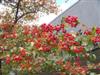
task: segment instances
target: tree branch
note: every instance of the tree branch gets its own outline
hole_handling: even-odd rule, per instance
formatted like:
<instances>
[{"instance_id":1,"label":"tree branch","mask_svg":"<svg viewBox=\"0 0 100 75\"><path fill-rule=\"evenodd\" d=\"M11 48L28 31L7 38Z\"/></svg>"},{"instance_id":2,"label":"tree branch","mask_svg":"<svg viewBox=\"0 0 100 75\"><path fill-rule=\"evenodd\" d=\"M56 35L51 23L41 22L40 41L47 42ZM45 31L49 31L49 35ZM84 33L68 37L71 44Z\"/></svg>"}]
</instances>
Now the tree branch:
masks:
<instances>
[{"instance_id":1,"label":"tree branch","mask_svg":"<svg viewBox=\"0 0 100 75\"><path fill-rule=\"evenodd\" d=\"M32 13L36 13L36 11L32 11L24 13L20 16L18 17L17 18L16 23L17 23L19 19L20 19L26 15Z\"/></svg>"},{"instance_id":2,"label":"tree branch","mask_svg":"<svg viewBox=\"0 0 100 75\"><path fill-rule=\"evenodd\" d=\"M21 0L18 0L16 11L15 15L15 19L14 24L18 23L17 22L18 16L18 12Z\"/></svg>"}]
</instances>

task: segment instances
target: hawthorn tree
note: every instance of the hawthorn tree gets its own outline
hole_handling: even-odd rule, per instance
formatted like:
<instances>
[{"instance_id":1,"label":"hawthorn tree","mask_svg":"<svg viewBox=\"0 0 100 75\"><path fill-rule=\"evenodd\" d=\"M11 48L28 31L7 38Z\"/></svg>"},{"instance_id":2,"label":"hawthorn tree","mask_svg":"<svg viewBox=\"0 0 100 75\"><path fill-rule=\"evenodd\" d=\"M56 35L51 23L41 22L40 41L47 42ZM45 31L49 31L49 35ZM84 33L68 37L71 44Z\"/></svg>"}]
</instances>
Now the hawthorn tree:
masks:
<instances>
[{"instance_id":1,"label":"hawthorn tree","mask_svg":"<svg viewBox=\"0 0 100 75\"><path fill-rule=\"evenodd\" d=\"M21 22L32 20L37 18L38 14L39 14L43 13L41 12L49 14L50 13L57 13L57 9L56 0L0 0L0 3L6 7L7 7L11 10L9 11L7 8L6 12L5 10L3 14L0 14L1 19L2 17L2 22L13 22L15 24L19 22L23 23Z\"/></svg>"}]
</instances>

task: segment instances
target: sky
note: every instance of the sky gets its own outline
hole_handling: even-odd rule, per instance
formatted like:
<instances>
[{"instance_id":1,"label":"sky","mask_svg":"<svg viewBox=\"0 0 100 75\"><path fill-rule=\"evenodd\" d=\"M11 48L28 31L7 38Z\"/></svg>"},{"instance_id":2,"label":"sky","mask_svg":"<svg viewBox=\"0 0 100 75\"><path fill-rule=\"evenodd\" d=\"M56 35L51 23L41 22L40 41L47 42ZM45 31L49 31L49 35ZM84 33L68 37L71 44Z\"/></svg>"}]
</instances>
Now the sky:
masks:
<instances>
[{"instance_id":1,"label":"sky","mask_svg":"<svg viewBox=\"0 0 100 75\"><path fill-rule=\"evenodd\" d=\"M62 4L62 0L58 0L56 1L58 5L61 5Z\"/></svg>"}]
</instances>

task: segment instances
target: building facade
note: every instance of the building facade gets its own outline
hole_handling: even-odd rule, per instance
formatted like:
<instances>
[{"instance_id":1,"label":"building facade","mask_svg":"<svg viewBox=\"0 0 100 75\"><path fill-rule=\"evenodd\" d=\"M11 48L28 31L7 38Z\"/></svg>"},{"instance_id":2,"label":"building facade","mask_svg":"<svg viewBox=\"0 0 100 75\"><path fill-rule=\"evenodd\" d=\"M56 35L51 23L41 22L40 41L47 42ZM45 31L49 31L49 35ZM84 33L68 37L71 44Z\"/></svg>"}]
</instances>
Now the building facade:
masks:
<instances>
[{"instance_id":1,"label":"building facade","mask_svg":"<svg viewBox=\"0 0 100 75\"><path fill-rule=\"evenodd\" d=\"M70 15L79 17L80 22L85 24L89 26L95 26L93 25L100 26L100 0L80 0L70 8L65 11L60 15L52 21L50 22L55 25L62 23L61 22L62 17Z\"/></svg>"}]
</instances>

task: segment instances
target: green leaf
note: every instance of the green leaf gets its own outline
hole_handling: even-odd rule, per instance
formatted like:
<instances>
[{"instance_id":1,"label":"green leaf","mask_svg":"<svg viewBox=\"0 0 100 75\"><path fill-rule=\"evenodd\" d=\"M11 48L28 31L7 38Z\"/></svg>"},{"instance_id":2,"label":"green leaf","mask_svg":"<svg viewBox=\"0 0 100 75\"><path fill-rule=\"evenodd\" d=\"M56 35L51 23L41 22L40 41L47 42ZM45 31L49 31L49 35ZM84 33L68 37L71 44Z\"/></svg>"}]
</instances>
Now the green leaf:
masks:
<instances>
[{"instance_id":1,"label":"green leaf","mask_svg":"<svg viewBox=\"0 0 100 75\"><path fill-rule=\"evenodd\" d=\"M57 47L55 48L50 49L54 52L55 52L59 49Z\"/></svg>"},{"instance_id":2,"label":"green leaf","mask_svg":"<svg viewBox=\"0 0 100 75\"><path fill-rule=\"evenodd\" d=\"M94 26L92 29L92 35L95 35L96 31L96 27Z\"/></svg>"},{"instance_id":3,"label":"green leaf","mask_svg":"<svg viewBox=\"0 0 100 75\"><path fill-rule=\"evenodd\" d=\"M96 59L96 55L94 54L90 54L89 59L91 61L95 61Z\"/></svg>"}]
</instances>

